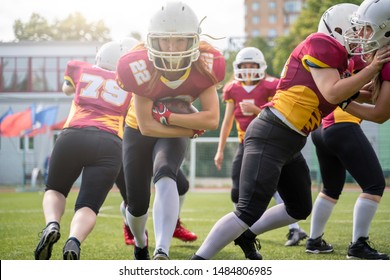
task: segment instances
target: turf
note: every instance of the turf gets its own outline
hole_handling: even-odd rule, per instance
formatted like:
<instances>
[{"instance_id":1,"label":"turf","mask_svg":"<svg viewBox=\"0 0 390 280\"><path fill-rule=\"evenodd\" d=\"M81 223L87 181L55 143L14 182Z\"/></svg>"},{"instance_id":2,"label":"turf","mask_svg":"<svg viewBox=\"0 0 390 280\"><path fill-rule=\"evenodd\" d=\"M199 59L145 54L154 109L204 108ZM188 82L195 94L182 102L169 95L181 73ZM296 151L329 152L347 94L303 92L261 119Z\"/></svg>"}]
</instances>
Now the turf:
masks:
<instances>
[{"instance_id":1,"label":"turf","mask_svg":"<svg viewBox=\"0 0 390 280\"><path fill-rule=\"evenodd\" d=\"M39 239L39 234L44 226L44 219L42 209L43 192L0 192L0 260L32 260L35 247ZM305 242L293 247L285 247L286 235L288 231L287 227L268 232L260 236L262 248L261 252L265 260L345 260L347 248L351 240L352 228L352 211L359 192L356 188L344 192L335 208L325 231L324 239L334 246L335 252L331 254L321 255L311 255L305 253ZM185 260L190 258L201 244L216 221L233 209L228 191L193 191L188 194L181 214L182 220L187 228L195 232L199 239L192 243L185 243L176 239L172 240L170 255L171 259ZM119 192L115 191L110 192L101 210L94 230L82 245L81 258L85 260L128 260L133 259L133 247L125 245L123 237L122 226L123 221L119 209L121 198ZM390 194L388 189L384 195L377 213L371 226L370 239L379 251L390 254ZM61 238L55 245L53 250L52 259L59 261L62 257L62 248L69 233L69 228L77 192L72 192L69 196L67 203L66 211L61 223ZM215 256L214 260L244 260L243 254L237 246L230 244ZM150 239L149 244L151 255L154 249L154 240L152 220L152 214L150 211L149 216L148 227ZM310 228L310 218L298 224L309 234ZM313 190L313 201L317 195L317 191Z\"/></svg>"}]
</instances>

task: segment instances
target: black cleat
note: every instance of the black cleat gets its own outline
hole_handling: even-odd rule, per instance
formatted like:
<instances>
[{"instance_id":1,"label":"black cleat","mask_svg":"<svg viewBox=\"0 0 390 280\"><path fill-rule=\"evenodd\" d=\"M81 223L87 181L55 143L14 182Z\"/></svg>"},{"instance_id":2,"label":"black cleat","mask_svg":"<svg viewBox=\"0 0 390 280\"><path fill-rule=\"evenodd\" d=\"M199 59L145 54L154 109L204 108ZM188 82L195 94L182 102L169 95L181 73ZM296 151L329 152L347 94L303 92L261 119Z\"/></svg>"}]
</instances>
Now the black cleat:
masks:
<instances>
[{"instance_id":1,"label":"black cleat","mask_svg":"<svg viewBox=\"0 0 390 280\"><path fill-rule=\"evenodd\" d=\"M241 234L238 238L234 240L234 244L239 246L242 250L244 253L246 258L252 260L263 260L262 255L257 251L261 249L260 241L256 238L250 239L244 236L244 234Z\"/></svg>"},{"instance_id":2,"label":"black cleat","mask_svg":"<svg viewBox=\"0 0 390 280\"><path fill-rule=\"evenodd\" d=\"M333 247L330 243L329 245L325 240L322 239L323 234L317 238L309 238L306 243L306 253L319 254L324 254L333 252Z\"/></svg>"},{"instance_id":3,"label":"black cleat","mask_svg":"<svg viewBox=\"0 0 390 280\"><path fill-rule=\"evenodd\" d=\"M387 254L381 253L374 249L369 245L369 238L367 237L361 237L355 242L350 244L349 248L348 249L347 258L350 259L356 259L375 260L389 260L389 256Z\"/></svg>"},{"instance_id":4,"label":"black cleat","mask_svg":"<svg viewBox=\"0 0 390 280\"><path fill-rule=\"evenodd\" d=\"M153 256L152 260L169 260L169 256L168 255L163 249L159 248Z\"/></svg>"},{"instance_id":5,"label":"black cleat","mask_svg":"<svg viewBox=\"0 0 390 280\"><path fill-rule=\"evenodd\" d=\"M150 260L150 258L148 250L148 246L143 247L145 248L139 248L141 247L134 246L134 254L135 260Z\"/></svg>"},{"instance_id":6,"label":"black cleat","mask_svg":"<svg viewBox=\"0 0 390 280\"><path fill-rule=\"evenodd\" d=\"M199 256L195 254L189 259L192 260L207 260L205 259L204 258Z\"/></svg>"}]
</instances>

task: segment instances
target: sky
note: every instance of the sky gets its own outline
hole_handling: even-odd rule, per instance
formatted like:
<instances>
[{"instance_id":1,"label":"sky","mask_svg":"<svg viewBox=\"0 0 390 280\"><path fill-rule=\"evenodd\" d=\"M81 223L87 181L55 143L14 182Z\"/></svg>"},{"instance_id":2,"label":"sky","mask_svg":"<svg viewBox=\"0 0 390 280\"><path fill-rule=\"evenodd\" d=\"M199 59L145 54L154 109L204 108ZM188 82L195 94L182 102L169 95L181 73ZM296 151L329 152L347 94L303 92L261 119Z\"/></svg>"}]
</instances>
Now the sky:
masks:
<instances>
[{"instance_id":1,"label":"sky","mask_svg":"<svg viewBox=\"0 0 390 280\"><path fill-rule=\"evenodd\" d=\"M95 22L99 20L103 20L106 26L110 29L112 38L118 40L129 35L132 32L139 32L144 40L146 38L147 28L150 16L167 1L163 0L78 0L57 1L53 0L10 0L3 2L0 6L0 42L8 42L14 40L13 23L19 19L24 23L29 21L31 14L35 12L42 16L51 24L56 20L62 20L72 13L79 12L86 18L87 22ZM215 46L221 49L226 49L228 44L228 37L240 37L244 36L244 0L181 0L188 4L198 16L199 21L206 16L208 17L201 23L202 32L217 38L225 37L224 39L218 40L212 40L205 38Z\"/></svg>"}]
</instances>

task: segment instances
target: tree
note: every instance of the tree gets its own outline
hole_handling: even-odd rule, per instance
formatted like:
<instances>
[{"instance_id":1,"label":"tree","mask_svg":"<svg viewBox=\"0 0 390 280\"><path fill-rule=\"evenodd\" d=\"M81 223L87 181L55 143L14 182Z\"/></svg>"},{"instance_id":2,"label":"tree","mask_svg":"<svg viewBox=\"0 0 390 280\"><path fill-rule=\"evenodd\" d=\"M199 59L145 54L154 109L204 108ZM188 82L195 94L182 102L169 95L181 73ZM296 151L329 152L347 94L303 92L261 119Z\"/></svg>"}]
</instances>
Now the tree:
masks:
<instances>
[{"instance_id":1,"label":"tree","mask_svg":"<svg viewBox=\"0 0 390 280\"><path fill-rule=\"evenodd\" d=\"M54 40L65 41L69 40L86 41L97 41L102 42L110 40L110 30L107 28L102 20L88 23L81 13L77 13L71 14L63 20L56 20L54 24L50 25L45 18L36 13L33 13L28 22L24 23L20 20L16 20L13 26L15 37L18 41L24 40L39 41L49 41Z\"/></svg>"},{"instance_id":2,"label":"tree","mask_svg":"<svg viewBox=\"0 0 390 280\"><path fill-rule=\"evenodd\" d=\"M318 24L321 17L324 12L330 7L336 4L346 2L342 0L324 0L320 1L316 0L307 0L306 4L298 18L292 26L290 32L288 36L283 36L276 39L274 53L274 58L272 62L273 68L279 71L280 73L288 57L294 48L310 34L317 31ZM350 0L349 3L360 5L363 0Z\"/></svg>"},{"instance_id":3,"label":"tree","mask_svg":"<svg viewBox=\"0 0 390 280\"><path fill-rule=\"evenodd\" d=\"M24 23L20 20L15 21L13 26L15 38L18 40L22 40L43 41L52 39L52 34L51 29L46 19L36 13L33 13L30 18L30 22Z\"/></svg>"}]
</instances>

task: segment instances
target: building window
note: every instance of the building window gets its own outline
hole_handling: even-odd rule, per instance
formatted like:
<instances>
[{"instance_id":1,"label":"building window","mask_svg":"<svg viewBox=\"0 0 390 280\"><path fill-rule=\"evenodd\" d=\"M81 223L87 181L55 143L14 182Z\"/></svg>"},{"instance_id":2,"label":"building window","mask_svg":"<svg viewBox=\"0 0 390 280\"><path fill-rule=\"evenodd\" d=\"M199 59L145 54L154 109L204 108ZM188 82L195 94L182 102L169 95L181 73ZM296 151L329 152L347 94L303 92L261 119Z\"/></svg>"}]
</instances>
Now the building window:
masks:
<instances>
[{"instance_id":1,"label":"building window","mask_svg":"<svg viewBox=\"0 0 390 280\"><path fill-rule=\"evenodd\" d=\"M275 1L272 1L268 2L268 7L271 11L272 10L276 9L276 2Z\"/></svg>"},{"instance_id":2,"label":"building window","mask_svg":"<svg viewBox=\"0 0 390 280\"><path fill-rule=\"evenodd\" d=\"M68 61L73 60L80 60L94 63L95 57L13 57L0 57L0 92L61 92L64 72Z\"/></svg>"},{"instance_id":3,"label":"building window","mask_svg":"<svg viewBox=\"0 0 390 280\"><path fill-rule=\"evenodd\" d=\"M268 23L271 24L275 24L276 22L276 15L269 15L268 18Z\"/></svg>"},{"instance_id":4,"label":"building window","mask_svg":"<svg viewBox=\"0 0 390 280\"><path fill-rule=\"evenodd\" d=\"M33 137L24 136L19 138L19 149L22 151L30 151L34 150L34 137Z\"/></svg>"},{"instance_id":5,"label":"building window","mask_svg":"<svg viewBox=\"0 0 390 280\"><path fill-rule=\"evenodd\" d=\"M260 17L258 16L253 16L252 19L252 24L256 25L260 23Z\"/></svg>"},{"instance_id":6,"label":"building window","mask_svg":"<svg viewBox=\"0 0 390 280\"><path fill-rule=\"evenodd\" d=\"M290 13L299 13L302 9L302 5L301 1L287 1L286 3L285 1L284 8L285 12Z\"/></svg>"},{"instance_id":7,"label":"building window","mask_svg":"<svg viewBox=\"0 0 390 280\"><path fill-rule=\"evenodd\" d=\"M252 9L253 11L257 11L258 10L260 6L258 2L253 2L252 5Z\"/></svg>"},{"instance_id":8,"label":"building window","mask_svg":"<svg viewBox=\"0 0 390 280\"><path fill-rule=\"evenodd\" d=\"M274 29L269 29L268 32L268 36L269 38L273 38L277 37L277 31Z\"/></svg>"},{"instance_id":9,"label":"building window","mask_svg":"<svg viewBox=\"0 0 390 280\"><path fill-rule=\"evenodd\" d=\"M260 33L259 30L253 30L251 33L251 35L253 38L258 37L260 37Z\"/></svg>"}]
</instances>

